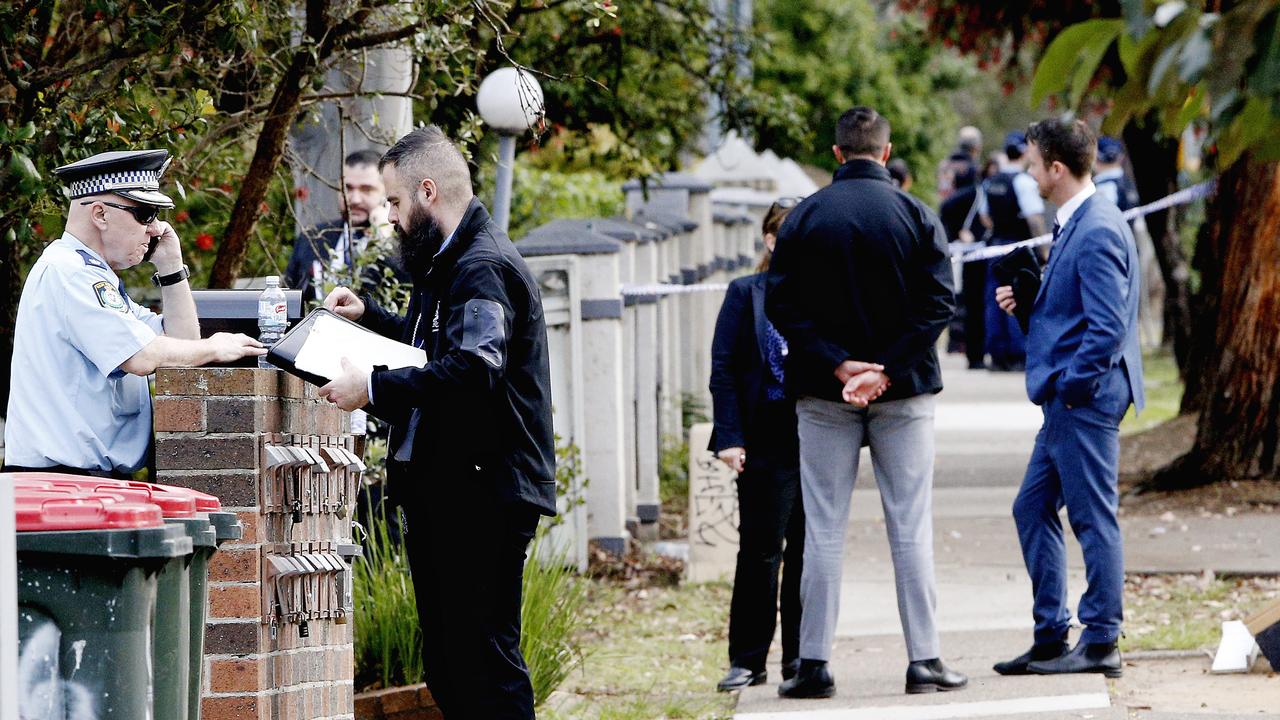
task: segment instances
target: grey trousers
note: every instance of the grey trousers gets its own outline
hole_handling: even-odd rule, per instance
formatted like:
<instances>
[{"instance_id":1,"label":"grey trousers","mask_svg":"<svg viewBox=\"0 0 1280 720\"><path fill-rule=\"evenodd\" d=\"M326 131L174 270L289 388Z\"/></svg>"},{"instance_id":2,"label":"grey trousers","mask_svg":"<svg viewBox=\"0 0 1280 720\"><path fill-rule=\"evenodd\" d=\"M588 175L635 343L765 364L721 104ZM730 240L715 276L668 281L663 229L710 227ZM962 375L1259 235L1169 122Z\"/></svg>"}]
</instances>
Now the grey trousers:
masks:
<instances>
[{"instance_id":1,"label":"grey trousers","mask_svg":"<svg viewBox=\"0 0 1280 720\"><path fill-rule=\"evenodd\" d=\"M801 468L801 484L806 520L801 597L802 606L800 658L829 661L839 614L843 552L853 490L858 470L859 449L867 438L882 501L894 568L898 607L910 661L925 660L940 657L939 640L934 620L936 600L932 537L932 489L934 462L934 427L935 395L925 394L902 400L872 403L866 410L844 403L803 397L797 404Z\"/></svg>"}]
</instances>

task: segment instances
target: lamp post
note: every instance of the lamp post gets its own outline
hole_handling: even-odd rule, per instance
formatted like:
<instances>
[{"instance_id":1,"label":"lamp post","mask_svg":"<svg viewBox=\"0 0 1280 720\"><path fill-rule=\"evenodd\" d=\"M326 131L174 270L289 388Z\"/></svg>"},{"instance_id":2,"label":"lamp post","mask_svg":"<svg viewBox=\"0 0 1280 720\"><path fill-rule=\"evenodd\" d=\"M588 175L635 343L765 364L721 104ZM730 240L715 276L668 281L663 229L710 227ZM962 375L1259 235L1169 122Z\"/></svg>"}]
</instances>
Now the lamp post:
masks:
<instances>
[{"instance_id":1,"label":"lamp post","mask_svg":"<svg viewBox=\"0 0 1280 720\"><path fill-rule=\"evenodd\" d=\"M494 221L506 232L509 224L516 136L540 123L545 111L542 91L533 73L514 67L506 67L494 71L483 80L477 94L477 108L484 122L499 133L499 154L496 175L496 184L492 210Z\"/></svg>"}]
</instances>

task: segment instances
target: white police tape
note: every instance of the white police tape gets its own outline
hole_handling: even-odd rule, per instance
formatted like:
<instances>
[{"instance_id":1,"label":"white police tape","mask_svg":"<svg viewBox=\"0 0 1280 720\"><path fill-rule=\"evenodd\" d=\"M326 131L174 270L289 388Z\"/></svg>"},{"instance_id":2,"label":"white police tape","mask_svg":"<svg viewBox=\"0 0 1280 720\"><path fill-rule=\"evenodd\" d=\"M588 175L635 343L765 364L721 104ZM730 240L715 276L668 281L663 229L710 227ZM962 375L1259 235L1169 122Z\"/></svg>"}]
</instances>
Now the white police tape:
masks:
<instances>
[{"instance_id":1,"label":"white police tape","mask_svg":"<svg viewBox=\"0 0 1280 720\"><path fill-rule=\"evenodd\" d=\"M1131 209L1123 213L1123 218L1127 221L1178 205L1183 205L1208 196L1213 190L1216 184L1216 179L1211 179L1176 192L1148 204ZM963 263L990 259L1002 256L1020 247L1035 247L1051 243L1053 238L1050 232L1030 239L1010 244L995 246L985 246L975 249L971 249L960 243L952 243L953 262Z\"/></svg>"},{"instance_id":2,"label":"white police tape","mask_svg":"<svg viewBox=\"0 0 1280 720\"><path fill-rule=\"evenodd\" d=\"M1211 179L1181 190L1148 204L1125 211L1122 216L1127 221L1175 206L1189 203L1207 196L1212 192L1217 180ZM952 261L956 263L986 260L1002 256L1019 247L1035 247L1052 242L1052 234L1045 234L1027 240L1000 246L984 246L976 248L958 243L952 243ZM621 292L622 297L649 296L663 296L726 291L727 283L712 283L685 285L655 283L636 285L622 285Z\"/></svg>"}]
</instances>

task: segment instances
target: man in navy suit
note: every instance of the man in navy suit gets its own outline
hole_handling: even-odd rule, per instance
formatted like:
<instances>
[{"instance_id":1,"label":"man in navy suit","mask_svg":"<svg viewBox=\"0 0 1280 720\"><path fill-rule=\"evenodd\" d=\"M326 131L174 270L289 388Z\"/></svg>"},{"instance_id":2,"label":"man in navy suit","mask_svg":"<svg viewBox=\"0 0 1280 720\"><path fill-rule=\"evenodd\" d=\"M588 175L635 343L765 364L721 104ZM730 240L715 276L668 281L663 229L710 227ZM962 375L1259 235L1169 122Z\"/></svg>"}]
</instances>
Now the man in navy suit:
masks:
<instances>
[{"instance_id":1,"label":"man in navy suit","mask_svg":"<svg viewBox=\"0 0 1280 720\"><path fill-rule=\"evenodd\" d=\"M1090 177L1096 150L1096 136L1081 120L1049 119L1028 128L1028 169L1043 196L1057 205L1053 244L1030 317L1027 347L1026 383L1030 400L1043 408L1044 419L1013 511L1025 562L1033 584L1035 631L1033 648L1017 658L994 665L1000 674L1103 673L1112 678L1121 676L1121 660L1117 645L1123 614L1123 543L1117 520L1118 426L1131 403L1141 410L1144 401L1141 358L1136 329L1140 291L1139 263L1134 237L1115 205L1097 194ZM1079 604L1078 615L1085 627L1077 645L1068 652L1067 568L1064 536L1058 510L1064 505L1083 552L1088 587ZM995 301L1011 315L1016 305L1011 287L998 287Z\"/></svg>"}]
</instances>

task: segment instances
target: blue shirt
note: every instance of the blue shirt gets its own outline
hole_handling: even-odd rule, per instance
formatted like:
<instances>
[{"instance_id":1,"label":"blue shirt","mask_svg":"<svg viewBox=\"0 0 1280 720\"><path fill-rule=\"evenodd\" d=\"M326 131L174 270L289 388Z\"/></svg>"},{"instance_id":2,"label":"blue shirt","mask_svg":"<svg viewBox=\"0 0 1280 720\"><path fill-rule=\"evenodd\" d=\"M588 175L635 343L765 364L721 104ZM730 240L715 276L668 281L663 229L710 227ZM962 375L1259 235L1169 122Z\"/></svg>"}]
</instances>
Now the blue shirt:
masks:
<instances>
[{"instance_id":1,"label":"blue shirt","mask_svg":"<svg viewBox=\"0 0 1280 720\"><path fill-rule=\"evenodd\" d=\"M61 465L87 470L131 472L144 465L152 437L152 411L148 379L124 372L120 366L163 332L162 318L127 298L121 281L102 257L68 232L46 248L29 273L22 292L15 327L10 397L5 428L5 464L30 467Z\"/></svg>"}]
</instances>

